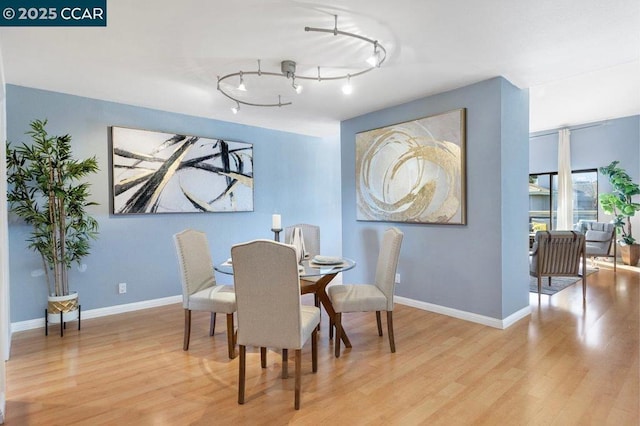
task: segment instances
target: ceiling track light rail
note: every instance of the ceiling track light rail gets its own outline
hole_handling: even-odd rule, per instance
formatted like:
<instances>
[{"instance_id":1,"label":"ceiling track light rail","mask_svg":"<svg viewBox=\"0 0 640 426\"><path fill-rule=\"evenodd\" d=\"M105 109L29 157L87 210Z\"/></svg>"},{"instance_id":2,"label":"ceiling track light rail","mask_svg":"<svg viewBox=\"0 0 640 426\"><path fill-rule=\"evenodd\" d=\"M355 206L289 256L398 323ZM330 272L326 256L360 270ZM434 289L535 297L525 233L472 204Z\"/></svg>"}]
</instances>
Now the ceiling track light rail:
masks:
<instances>
[{"instance_id":1,"label":"ceiling track light rail","mask_svg":"<svg viewBox=\"0 0 640 426\"><path fill-rule=\"evenodd\" d=\"M347 84L342 89L343 93L350 94L352 90L351 83L351 79L359 76L381 66L386 59L386 50L378 41L356 34L344 31L338 30L337 23L337 15L334 15L335 27L330 29L324 28L305 27L305 32L316 32L329 33L335 36L344 36L354 38L365 42L373 46L373 52L371 56L367 61L368 66L362 70L341 75L327 76L322 76L321 71L321 67L317 65L317 75L312 76L296 74L296 62L289 60L283 60L281 63L281 73L274 72L262 71L260 60L258 60L258 69L255 71L240 71L228 74L217 78L217 90L231 100L235 102L233 109L235 114L238 112L240 104L259 107L279 107L291 105L292 101L282 102L282 95L278 95L278 102L268 103L256 102L240 99L224 88L220 83L230 79L239 78L239 84L236 88L240 91L248 93L249 91L246 87L244 81L245 76L255 75L261 77L263 76L282 77L292 80L292 89L299 94L302 90L302 86L295 81L298 80L315 80L319 82L326 80L347 80Z\"/></svg>"}]
</instances>

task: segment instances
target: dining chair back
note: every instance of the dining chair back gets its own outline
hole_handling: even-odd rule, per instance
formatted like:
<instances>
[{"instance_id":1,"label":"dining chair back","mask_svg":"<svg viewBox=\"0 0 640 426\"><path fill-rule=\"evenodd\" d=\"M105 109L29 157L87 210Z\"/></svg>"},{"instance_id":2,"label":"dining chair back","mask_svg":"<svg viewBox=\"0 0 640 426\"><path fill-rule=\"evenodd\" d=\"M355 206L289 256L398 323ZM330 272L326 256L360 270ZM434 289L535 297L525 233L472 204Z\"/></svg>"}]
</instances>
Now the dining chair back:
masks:
<instances>
[{"instance_id":1,"label":"dining chair back","mask_svg":"<svg viewBox=\"0 0 640 426\"><path fill-rule=\"evenodd\" d=\"M244 404L246 367L246 346L261 347L262 368L266 367L266 348L295 349L295 408L300 409L301 370L301 349L310 336L312 343L312 364L313 372L317 372L317 333L316 328L319 323L320 313L318 307L301 305L298 265L295 249L291 246L268 240L257 240L233 246L231 250L237 303L238 327L237 339L240 354L238 403Z\"/></svg>"},{"instance_id":2,"label":"dining chair back","mask_svg":"<svg viewBox=\"0 0 640 426\"><path fill-rule=\"evenodd\" d=\"M234 323L233 314L236 310L234 287L216 284L214 269L206 234L200 231L187 229L173 235L181 277L183 301L183 306L185 313L185 321L183 350L187 351L189 347L191 324L191 311L205 311L211 313L210 326L210 335L214 335L215 331L216 312L227 314L227 334L229 358L234 358L235 354L234 331Z\"/></svg>"},{"instance_id":3,"label":"dining chair back","mask_svg":"<svg viewBox=\"0 0 640 426\"><path fill-rule=\"evenodd\" d=\"M289 244L293 244L294 230L299 229L301 233L304 246L304 250L307 258L311 259L317 255L321 254L320 249L320 226L309 224L296 224L285 228L285 242ZM301 280L301 286L314 286L319 279L319 277L307 277L302 279ZM320 307L320 302L318 296L314 292L314 304L316 307Z\"/></svg>"},{"instance_id":4,"label":"dining chair back","mask_svg":"<svg viewBox=\"0 0 640 426\"><path fill-rule=\"evenodd\" d=\"M320 254L320 227L316 225L306 224L294 224L296 225L289 226L285 228L285 242L291 245L294 228L298 228L302 231L304 246L308 257L312 258L315 256Z\"/></svg>"},{"instance_id":5,"label":"dining chair back","mask_svg":"<svg viewBox=\"0 0 640 426\"><path fill-rule=\"evenodd\" d=\"M389 229L383 234L383 238L380 247L378 259L376 267L375 284L385 296L386 300L386 311L393 311L393 297L395 290L395 286L396 282L395 278L403 236L403 234L399 229L394 227Z\"/></svg>"}]
</instances>

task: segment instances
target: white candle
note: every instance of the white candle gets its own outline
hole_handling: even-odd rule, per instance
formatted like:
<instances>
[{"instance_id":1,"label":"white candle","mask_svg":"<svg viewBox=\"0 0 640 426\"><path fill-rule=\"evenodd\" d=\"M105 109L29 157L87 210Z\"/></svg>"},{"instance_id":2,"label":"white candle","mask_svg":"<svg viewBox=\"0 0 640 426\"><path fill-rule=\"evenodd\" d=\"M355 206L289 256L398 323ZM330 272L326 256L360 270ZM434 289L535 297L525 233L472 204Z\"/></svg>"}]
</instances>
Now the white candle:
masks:
<instances>
[{"instance_id":1,"label":"white candle","mask_svg":"<svg viewBox=\"0 0 640 426\"><path fill-rule=\"evenodd\" d=\"M280 230L281 229L281 215L277 214L273 214L272 217L272 229Z\"/></svg>"}]
</instances>

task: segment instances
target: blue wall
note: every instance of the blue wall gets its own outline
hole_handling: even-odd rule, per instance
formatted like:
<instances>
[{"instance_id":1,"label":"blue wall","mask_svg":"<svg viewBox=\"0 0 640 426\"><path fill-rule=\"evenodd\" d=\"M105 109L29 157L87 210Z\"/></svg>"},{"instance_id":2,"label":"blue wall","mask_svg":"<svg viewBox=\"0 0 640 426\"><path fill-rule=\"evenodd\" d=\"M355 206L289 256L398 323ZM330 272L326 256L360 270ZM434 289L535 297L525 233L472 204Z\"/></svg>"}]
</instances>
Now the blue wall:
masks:
<instances>
[{"instance_id":1,"label":"blue wall","mask_svg":"<svg viewBox=\"0 0 640 426\"><path fill-rule=\"evenodd\" d=\"M381 234L390 225L398 226L405 234L399 264L402 282L396 289L396 294L414 300L501 320L528 306L527 182L528 170L528 92L518 89L501 77L354 118L341 124L342 160L342 185L343 253L359 261L358 267L344 275L344 282L372 282ZM406 224L356 221L355 166L355 135L360 132L459 108L467 108L467 226Z\"/></svg>"},{"instance_id":2,"label":"blue wall","mask_svg":"<svg viewBox=\"0 0 640 426\"><path fill-rule=\"evenodd\" d=\"M215 263L229 258L232 244L256 238L271 238L271 215L276 212L282 215L283 226L301 222L319 224L322 230L322 252L329 254L341 254L340 169L336 160L340 154L339 141L301 135L137 107L22 87L7 85L7 108L8 140L15 142L28 142L24 133L32 119L49 119L49 134L71 134L75 158L97 155L101 172L91 179L93 199L101 204L91 211L100 224L100 237L93 245L91 254L83 260L87 271L71 270L70 288L79 292L83 310L148 300L181 294L177 262L171 235L187 227L197 228L207 232ZM253 143L255 183L254 212L233 213L109 216L109 161L108 126L121 126L173 133L181 133ZM9 218L11 322L42 318L46 302L46 285L43 276L33 276L32 272L42 268L40 258L27 248L26 241L30 230L11 214ZM118 282L128 283L128 293L121 295L116 292ZM229 277L218 276L218 282L230 283Z\"/></svg>"},{"instance_id":3,"label":"blue wall","mask_svg":"<svg viewBox=\"0 0 640 426\"><path fill-rule=\"evenodd\" d=\"M501 256L502 278L502 319L529 305L529 276L528 237L523 230L528 229L528 215L529 204L528 199L528 171L526 167L529 160L528 140L529 122L529 96L527 90L520 90L501 78L502 109L501 114L501 159L500 182L502 252Z\"/></svg>"},{"instance_id":4,"label":"blue wall","mask_svg":"<svg viewBox=\"0 0 640 426\"><path fill-rule=\"evenodd\" d=\"M639 115L570 127L571 162L573 170L594 169L607 165L614 160L620 161L619 166L625 168L635 182L640 182L640 115ZM554 130L534 133L530 136L530 173L556 172L558 168L558 129ZM612 189L607 178L598 174L598 192L608 192ZM604 214L599 207L599 220L608 222L612 218ZM632 222L634 229L640 229L640 217L636 216Z\"/></svg>"}]
</instances>

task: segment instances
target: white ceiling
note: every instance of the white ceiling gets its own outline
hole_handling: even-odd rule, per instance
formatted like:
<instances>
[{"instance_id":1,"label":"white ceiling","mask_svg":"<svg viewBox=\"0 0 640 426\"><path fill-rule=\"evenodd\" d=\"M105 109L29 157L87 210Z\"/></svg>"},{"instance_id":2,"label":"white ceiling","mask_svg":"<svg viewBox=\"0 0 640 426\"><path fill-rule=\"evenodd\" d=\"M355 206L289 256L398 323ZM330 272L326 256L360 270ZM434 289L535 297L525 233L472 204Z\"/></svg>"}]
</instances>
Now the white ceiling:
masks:
<instances>
[{"instance_id":1,"label":"white ceiling","mask_svg":"<svg viewBox=\"0 0 640 426\"><path fill-rule=\"evenodd\" d=\"M44 89L193 115L313 135L337 135L339 121L501 75L518 87L530 89L530 131L537 131L618 117L640 114L640 2L636 0L483 0L348 0L320 3L310 0L245 0L241 1L197 0L109 0L107 28L37 28L7 27L0 29L0 44L7 83ZM304 81L305 91L298 96L289 91L282 97L293 100L295 105L279 108L242 107L240 113L233 115L229 107L235 105L216 90L217 77L231 72L255 70L259 58L262 62L262 70L278 72L281 59L298 61L298 73L316 72L316 65L350 70L370 53L369 48L330 36L305 32L304 26L332 28L334 14L338 14L338 28L379 40L389 52L383 67L353 80L354 93L347 97L340 92L341 82ZM285 79L262 77L259 83L268 83ZM247 81L250 90L257 81Z\"/></svg>"}]
</instances>

